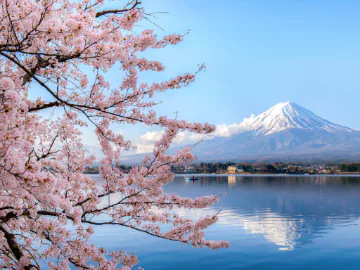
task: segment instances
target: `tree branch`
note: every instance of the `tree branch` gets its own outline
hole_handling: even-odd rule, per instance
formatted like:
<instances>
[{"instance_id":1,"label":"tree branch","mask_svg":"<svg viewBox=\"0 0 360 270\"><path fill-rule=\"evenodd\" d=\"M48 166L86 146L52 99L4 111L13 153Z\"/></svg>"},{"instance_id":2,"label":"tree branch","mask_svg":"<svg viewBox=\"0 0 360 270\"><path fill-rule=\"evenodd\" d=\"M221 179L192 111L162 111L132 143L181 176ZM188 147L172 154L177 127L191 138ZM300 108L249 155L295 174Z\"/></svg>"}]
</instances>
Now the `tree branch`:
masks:
<instances>
[{"instance_id":1,"label":"tree branch","mask_svg":"<svg viewBox=\"0 0 360 270\"><path fill-rule=\"evenodd\" d=\"M54 102L45 103L29 109L29 112L39 111L40 110L53 107L59 107L63 105L58 101L54 101Z\"/></svg>"},{"instance_id":2,"label":"tree branch","mask_svg":"<svg viewBox=\"0 0 360 270\"><path fill-rule=\"evenodd\" d=\"M117 14L127 12L133 9L137 6L141 4L141 2L137 0L135 0L134 4L129 8L119 9L106 10L102 11L96 13L96 18L100 17L107 14Z\"/></svg>"},{"instance_id":3,"label":"tree branch","mask_svg":"<svg viewBox=\"0 0 360 270\"><path fill-rule=\"evenodd\" d=\"M23 253L16 242L14 234L9 233L5 228L0 225L0 231L2 231L3 232L11 251L15 257L18 261L23 257ZM29 265L24 267L25 270L29 270L36 267L33 265Z\"/></svg>"}]
</instances>

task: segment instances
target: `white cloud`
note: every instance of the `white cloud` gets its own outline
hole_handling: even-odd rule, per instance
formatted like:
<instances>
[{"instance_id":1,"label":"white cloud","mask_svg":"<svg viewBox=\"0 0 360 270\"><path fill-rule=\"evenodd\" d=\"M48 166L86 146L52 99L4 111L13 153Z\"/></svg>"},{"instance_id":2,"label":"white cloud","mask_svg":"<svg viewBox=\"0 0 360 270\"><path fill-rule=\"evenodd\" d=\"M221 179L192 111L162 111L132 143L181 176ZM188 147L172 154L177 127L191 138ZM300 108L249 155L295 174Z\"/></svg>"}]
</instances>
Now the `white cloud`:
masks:
<instances>
[{"instance_id":1,"label":"white cloud","mask_svg":"<svg viewBox=\"0 0 360 270\"><path fill-rule=\"evenodd\" d=\"M147 143L149 144L144 143L140 143L136 145L136 153L149 153L153 151L154 147L154 143Z\"/></svg>"},{"instance_id":2,"label":"white cloud","mask_svg":"<svg viewBox=\"0 0 360 270\"><path fill-rule=\"evenodd\" d=\"M138 141L136 145L137 149L136 150L137 153L145 153L150 152L153 150L155 142L159 141L164 134L164 130L160 130L158 131L149 131L142 135ZM204 135L200 134L193 133L187 132L180 132L174 140L173 142L173 146L178 146L196 142L201 140L204 139Z\"/></svg>"},{"instance_id":3,"label":"white cloud","mask_svg":"<svg viewBox=\"0 0 360 270\"><path fill-rule=\"evenodd\" d=\"M178 145L190 143L193 142L197 142L203 140L205 136L201 134L186 132L180 132L177 136L174 141L175 144L180 144Z\"/></svg>"},{"instance_id":4,"label":"white cloud","mask_svg":"<svg viewBox=\"0 0 360 270\"><path fill-rule=\"evenodd\" d=\"M161 130L157 131L149 131L147 132L141 136L140 137L137 144L136 145L136 153L145 153L152 152L155 142L160 140L164 133L164 130Z\"/></svg>"},{"instance_id":5,"label":"white cloud","mask_svg":"<svg viewBox=\"0 0 360 270\"><path fill-rule=\"evenodd\" d=\"M149 131L147 132L143 135L140 138L141 141L150 142L155 142L160 140L164 133L164 130L160 130L162 131Z\"/></svg>"},{"instance_id":6,"label":"white cloud","mask_svg":"<svg viewBox=\"0 0 360 270\"><path fill-rule=\"evenodd\" d=\"M188 132L180 132L174 140L173 142L173 146L179 146L189 144L193 144L198 142L202 140L207 140L212 139L216 137L230 137L236 134L244 132L252 128L252 119L256 116L252 114L249 118L244 118L243 122L239 123L234 123L229 125L223 124L216 125L216 129L213 133L205 135ZM155 142L161 139L162 135L164 134L164 130L157 131L149 131L142 135L138 141L136 153L143 153L152 152Z\"/></svg>"},{"instance_id":7,"label":"white cloud","mask_svg":"<svg viewBox=\"0 0 360 270\"><path fill-rule=\"evenodd\" d=\"M243 122L239 123L235 123L228 125L224 124L220 124L216 125L216 129L213 133L205 135L195 133L187 132L180 132L174 140L173 145L174 147L179 146L190 144L195 144L202 140L207 140L212 139L216 137L230 137L236 134L238 134L251 129L252 127L252 119L256 116L252 115L248 118L244 118ZM155 142L159 141L164 134L164 130L157 130L153 131L149 131L137 138L131 138L135 146L136 144L136 150L131 150L123 152L122 155L125 156L131 155L137 153L147 153L152 152ZM95 155L98 161L104 156L97 138L94 132L94 127L89 127L82 130L82 141L86 150L90 153ZM119 134L125 136L125 132L121 130L116 130L114 134Z\"/></svg>"}]
</instances>

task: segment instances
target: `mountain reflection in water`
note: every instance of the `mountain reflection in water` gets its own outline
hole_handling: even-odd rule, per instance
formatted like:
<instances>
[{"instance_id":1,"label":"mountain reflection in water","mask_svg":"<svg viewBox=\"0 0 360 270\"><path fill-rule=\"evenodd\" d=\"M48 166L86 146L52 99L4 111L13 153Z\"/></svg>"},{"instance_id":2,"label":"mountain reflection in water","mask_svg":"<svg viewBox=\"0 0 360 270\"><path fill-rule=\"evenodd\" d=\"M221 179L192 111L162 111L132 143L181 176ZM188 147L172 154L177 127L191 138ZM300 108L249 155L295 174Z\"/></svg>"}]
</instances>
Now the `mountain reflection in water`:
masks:
<instances>
[{"instance_id":1,"label":"mountain reflection in water","mask_svg":"<svg viewBox=\"0 0 360 270\"><path fill-rule=\"evenodd\" d=\"M298 177L255 176L247 177L230 175L226 178L222 177L207 177L201 178L200 186L209 185L228 186L227 196L211 211L215 213L222 208L219 223L234 227L244 228L247 233L256 234L263 234L267 240L279 246L279 250L292 250L298 245L303 245L311 242L313 238L321 236L323 231L339 225L353 224L359 221L360 211L360 179L352 177L317 176L311 177L302 176ZM192 188L197 189L197 185Z\"/></svg>"},{"instance_id":2,"label":"mountain reflection in water","mask_svg":"<svg viewBox=\"0 0 360 270\"><path fill-rule=\"evenodd\" d=\"M131 244L122 241L121 249L137 252L142 267L169 269L180 264L189 269L322 269L326 267L336 269L360 269L360 178L352 176L240 176L233 175L209 176L198 176L199 181L187 181L185 176L176 176L175 181L165 187L165 191L171 193L175 192L183 196L192 197L214 194L218 195L226 193L221 199L220 203L209 208L201 210L176 210L181 215L186 215L194 218L219 212L219 222L208 230L208 239L225 239L230 241L231 246L228 250L212 251L205 249L194 249L167 241L147 238L140 234L125 235L112 229L106 232L99 232L101 236L119 233L119 239L131 239ZM177 253L180 257L173 261L164 261L164 256L172 256ZM95 242L104 242L95 236ZM228 259L226 267L222 264ZM119 248L117 244L112 247Z\"/></svg>"}]
</instances>

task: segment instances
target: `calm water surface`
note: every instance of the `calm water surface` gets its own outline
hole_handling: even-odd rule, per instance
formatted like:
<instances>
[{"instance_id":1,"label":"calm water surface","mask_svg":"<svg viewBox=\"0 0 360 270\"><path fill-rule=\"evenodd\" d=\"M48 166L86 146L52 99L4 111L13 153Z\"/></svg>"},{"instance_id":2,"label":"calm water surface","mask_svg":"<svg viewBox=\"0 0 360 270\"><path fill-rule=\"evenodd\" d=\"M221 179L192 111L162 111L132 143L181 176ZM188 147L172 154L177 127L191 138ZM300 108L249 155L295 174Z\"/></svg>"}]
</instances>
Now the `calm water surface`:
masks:
<instances>
[{"instance_id":1,"label":"calm water surface","mask_svg":"<svg viewBox=\"0 0 360 270\"><path fill-rule=\"evenodd\" d=\"M227 193L220 203L208 209L180 213L195 217L217 212L221 209L219 222L207 230L207 239L228 239L231 245L229 249L213 250L204 248L200 249L149 236L129 229L108 226L100 228L91 240L109 250L118 249L136 253L140 261L139 265L147 269L356 269L360 269L360 177L337 176L227 176L199 176L199 181L186 181L184 176L177 176L173 182L165 187L166 192L176 192L184 196L195 197L205 195Z\"/></svg>"}]
</instances>

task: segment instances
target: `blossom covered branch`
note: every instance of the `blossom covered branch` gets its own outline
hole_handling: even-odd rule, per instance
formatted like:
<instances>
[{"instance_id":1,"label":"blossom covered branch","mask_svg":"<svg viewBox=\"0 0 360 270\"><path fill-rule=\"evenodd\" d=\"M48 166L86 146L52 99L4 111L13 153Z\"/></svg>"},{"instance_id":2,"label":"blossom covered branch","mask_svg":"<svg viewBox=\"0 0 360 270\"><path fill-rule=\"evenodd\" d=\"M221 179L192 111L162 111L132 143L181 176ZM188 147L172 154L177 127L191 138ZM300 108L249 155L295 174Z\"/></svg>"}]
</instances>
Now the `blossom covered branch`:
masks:
<instances>
[{"instance_id":1,"label":"blossom covered branch","mask_svg":"<svg viewBox=\"0 0 360 270\"><path fill-rule=\"evenodd\" d=\"M186 130L205 134L214 131L213 125L188 122L156 115L154 94L184 87L193 82L197 73L187 73L162 82L140 83L139 76L142 71L162 72L165 68L161 63L137 56L148 49L159 49L179 43L183 39L183 35L173 34L159 37L150 29L135 34L134 25L146 17L139 0L131 0L123 6L116 2L116 8L106 9L104 0L84 0L80 1L60 0L2 0L0 4L0 244L0 266L12 269L40 269L44 261L53 269L69 269L73 266L82 269L129 269L138 263L137 258L122 251L108 252L104 249L88 243L89 237L98 225L112 225L125 227L158 237L199 247L220 248L229 246L228 242L205 240L203 230L217 221L217 215L194 220L176 215L176 208L198 209L210 206L220 199L216 196L207 196L193 199L163 192L163 186L173 180L174 176L170 169L171 165L191 162L195 159L189 148L180 149L175 156L168 155L167 151L178 132ZM123 174L114 164L120 164L120 153L133 147L130 141L112 131L112 125L142 123L148 126L158 125L166 130L163 136L156 144L152 153L127 174ZM87 153L82 146L80 128L93 125L104 156L100 163L100 183L84 174L85 168L93 164L95 157ZM119 87L112 87L106 79L106 72L117 64L121 66L122 81ZM51 108L56 109L60 116L51 120L42 117L37 113ZM171 230L163 231L162 224L171 224ZM85 67L90 67L94 72L90 75L84 72ZM69 230L69 224L76 230Z\"/></svg>"}]
</instances>

